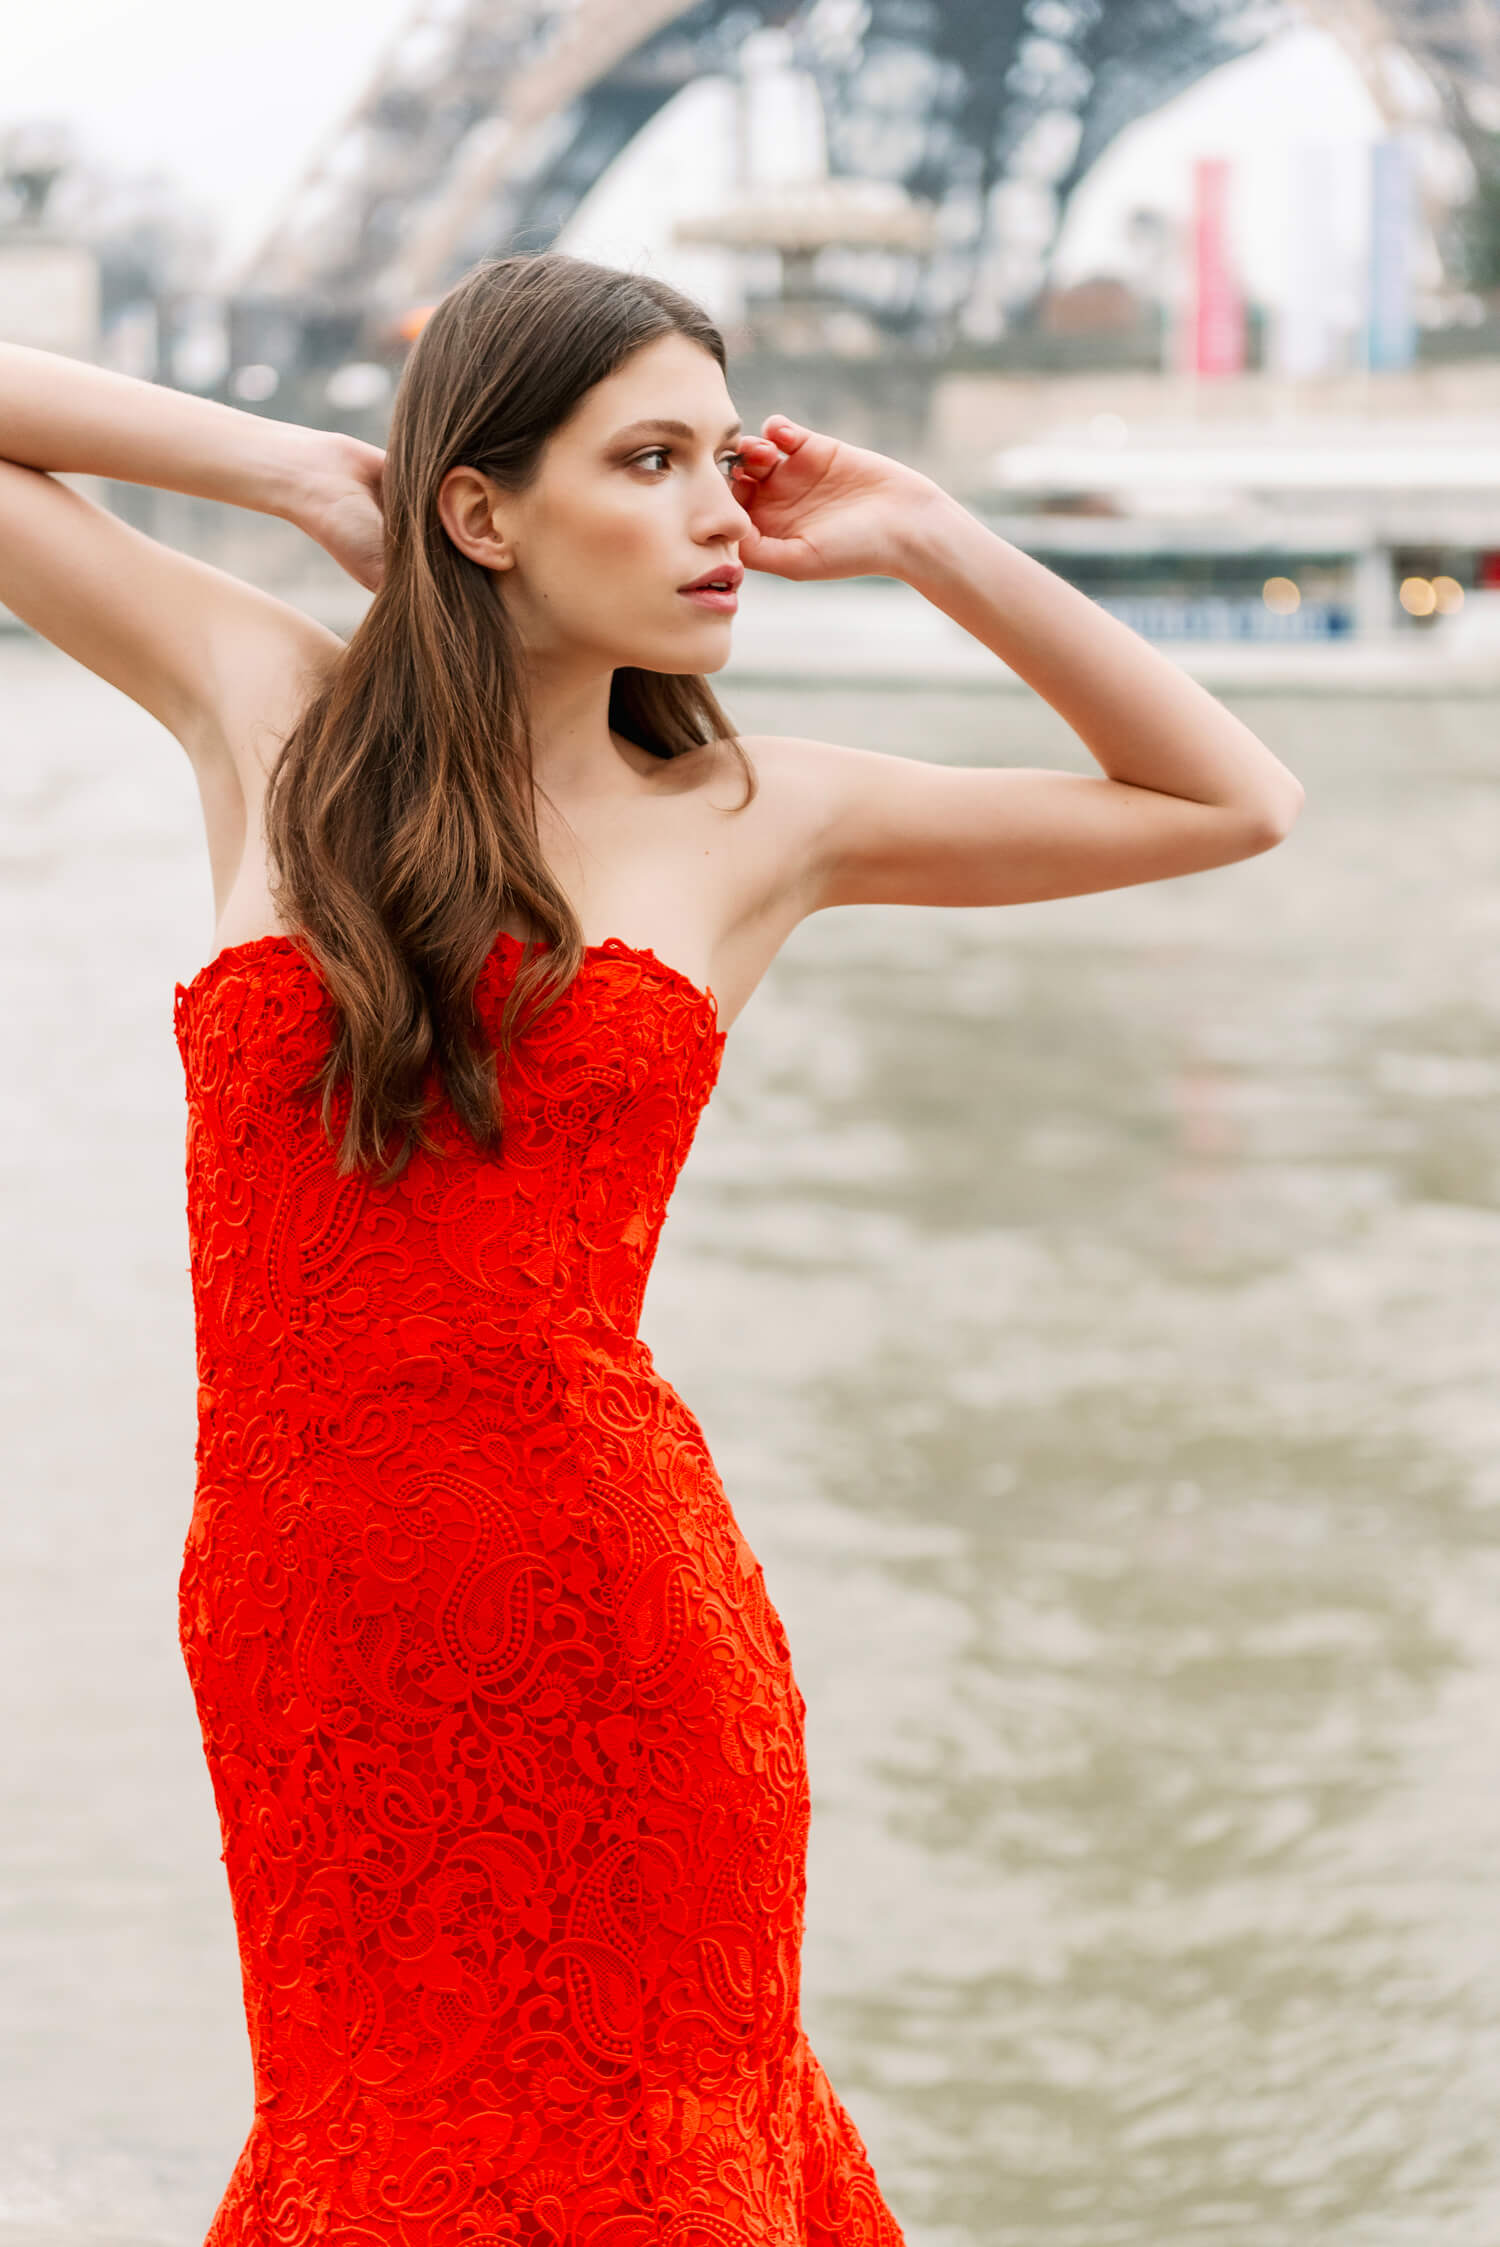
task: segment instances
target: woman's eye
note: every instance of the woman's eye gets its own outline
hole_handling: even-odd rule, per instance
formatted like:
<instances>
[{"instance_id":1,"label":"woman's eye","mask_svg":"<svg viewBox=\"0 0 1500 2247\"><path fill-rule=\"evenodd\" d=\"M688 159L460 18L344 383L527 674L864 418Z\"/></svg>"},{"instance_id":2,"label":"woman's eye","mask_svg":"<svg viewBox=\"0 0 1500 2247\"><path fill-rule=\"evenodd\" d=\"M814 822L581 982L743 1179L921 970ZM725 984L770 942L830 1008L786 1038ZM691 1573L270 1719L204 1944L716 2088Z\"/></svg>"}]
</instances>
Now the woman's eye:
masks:
<instances>
[{"instance_id":1,"label":"woman's eye","mask_svg":"<svg viewBox=\"0 0 1500 2247\"><path fill-rule=\"evenodd\" d=\"M671 448L666 446L652 447L633 457L631 465L643 468L654 473L663 471L670 466L672 458ZM722 457L718 464L726 479L730 479L743 466L744 456L741 451L736 451Z\"/></svg>"}]
</instances>

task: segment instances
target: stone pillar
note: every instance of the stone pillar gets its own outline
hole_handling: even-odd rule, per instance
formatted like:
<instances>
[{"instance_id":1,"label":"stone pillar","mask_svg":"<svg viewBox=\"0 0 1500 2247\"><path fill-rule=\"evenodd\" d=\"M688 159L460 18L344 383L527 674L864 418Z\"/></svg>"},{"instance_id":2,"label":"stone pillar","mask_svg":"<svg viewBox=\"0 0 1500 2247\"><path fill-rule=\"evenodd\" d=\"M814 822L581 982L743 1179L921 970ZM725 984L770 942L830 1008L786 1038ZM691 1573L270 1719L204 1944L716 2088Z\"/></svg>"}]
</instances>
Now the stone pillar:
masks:
<instances>
[{"instance_id":1,"label":"stone pillar","mask_svg":"<svg viewBox=\"0 0 1500 2247\"><path fill-rule=\"evenodd\" d=\"M87 245L52 237L27 227L0 233L0 340L27 345L95 362L98 356L100 335L100 291L98 258Z\"/></svg>"}]
</instances>

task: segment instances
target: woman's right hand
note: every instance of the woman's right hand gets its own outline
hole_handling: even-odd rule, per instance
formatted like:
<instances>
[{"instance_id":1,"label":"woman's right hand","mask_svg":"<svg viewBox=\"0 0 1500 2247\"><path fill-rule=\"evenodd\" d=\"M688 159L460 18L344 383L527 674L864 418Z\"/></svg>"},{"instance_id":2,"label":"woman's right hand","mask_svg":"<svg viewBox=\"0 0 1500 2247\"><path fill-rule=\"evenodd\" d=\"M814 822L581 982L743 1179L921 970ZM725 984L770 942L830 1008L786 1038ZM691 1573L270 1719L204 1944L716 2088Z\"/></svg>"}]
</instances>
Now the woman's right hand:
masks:
<instances>
[{"instance_id":1,"label":"woman's right hand","mask_svg":"<svg viewBox=\"0 0 1500 2247\"><path fill-rule=\"evenodd\" d=\"M370 591L378 590L384 574L385 531L381 503L381 479L385 455L379 447L341 434L330 438L335 448L325 465L312 472L290 513L290 519L326 551L358 583Z\"/></svg>"}]
</instances>

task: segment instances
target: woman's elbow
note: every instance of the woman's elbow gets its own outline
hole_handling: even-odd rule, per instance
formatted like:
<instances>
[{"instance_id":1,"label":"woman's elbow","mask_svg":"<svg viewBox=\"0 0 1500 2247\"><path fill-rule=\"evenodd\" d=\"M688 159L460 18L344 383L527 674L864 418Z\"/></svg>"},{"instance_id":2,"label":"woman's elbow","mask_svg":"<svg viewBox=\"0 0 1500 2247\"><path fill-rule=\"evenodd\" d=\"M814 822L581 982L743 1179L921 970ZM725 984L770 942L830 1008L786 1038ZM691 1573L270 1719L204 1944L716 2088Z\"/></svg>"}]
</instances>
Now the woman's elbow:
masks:
<instances>
[{"instance_id":1,"label":"woman's elbow","mask_svg":"<svg viewBox=\"0 0 1500 2247\"><path fill-rule=\"evenodd\" d=\"M1241 847L1238 855L1248 857L1266 852L1285 840L1296 823L1305 799L1305 790L1293 775L1288 774L1277 787L1259 796L1246 806L1237 823L1241 836Z\"/></svg>"}]
</instances>

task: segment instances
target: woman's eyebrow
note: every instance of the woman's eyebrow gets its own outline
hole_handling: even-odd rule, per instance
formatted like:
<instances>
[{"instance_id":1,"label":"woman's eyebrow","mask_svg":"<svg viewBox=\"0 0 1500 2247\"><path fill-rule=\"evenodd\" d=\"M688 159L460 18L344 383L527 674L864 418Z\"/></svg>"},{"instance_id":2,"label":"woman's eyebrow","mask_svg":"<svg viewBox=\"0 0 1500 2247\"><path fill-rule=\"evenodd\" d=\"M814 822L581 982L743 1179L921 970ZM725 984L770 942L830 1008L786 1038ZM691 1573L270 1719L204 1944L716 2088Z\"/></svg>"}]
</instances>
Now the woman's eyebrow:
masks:
<instances>
[{"instance_id":1,"label":"woman's eyebrow","mask_svg":"<svg viewBox=\"0 0 1500 2247\"><path fill-rule=\"evenodd\" d=\"M620 443L650 434L666 434L691 442L698 434L693 426L677 419L661 417L651 417L629 425L617 432L612 442ZM720 442L726 442L742 433L742 423L737 420L726 429Z\"/></svg>"}]
</instances>

